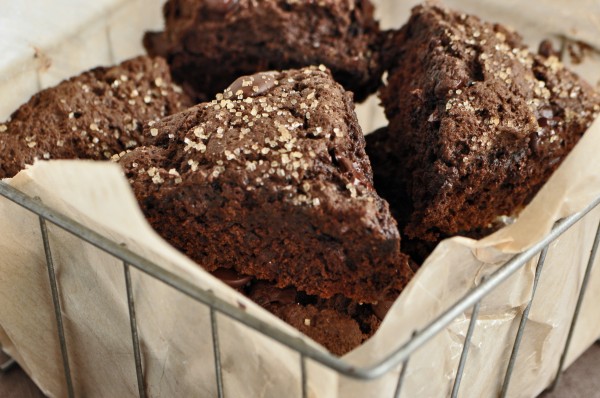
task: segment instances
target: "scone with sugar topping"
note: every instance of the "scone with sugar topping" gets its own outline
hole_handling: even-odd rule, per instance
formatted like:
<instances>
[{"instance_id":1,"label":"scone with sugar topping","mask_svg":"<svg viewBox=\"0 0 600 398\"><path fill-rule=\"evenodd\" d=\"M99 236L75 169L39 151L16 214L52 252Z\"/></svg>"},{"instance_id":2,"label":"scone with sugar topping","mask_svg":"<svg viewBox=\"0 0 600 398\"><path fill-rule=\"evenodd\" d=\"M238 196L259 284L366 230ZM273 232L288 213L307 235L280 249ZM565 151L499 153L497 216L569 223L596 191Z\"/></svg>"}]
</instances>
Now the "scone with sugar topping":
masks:
<instances>
[{"instance_id":1,"label":"scone with sugar topping","mask_svg":"<svg viewBox=\"0 0 600 398\"><path fill-rule=\"evenodd\" d=\"M433 242L456 233L476 236L491 229L504 216L514 216L529 202L578 141L600 111L600 98L596 90L562 65L556 57L535 54L526 47L518 34L498 24L487 23L474 16L458 13L434 4L415 7L408 23L391 37L386 53L390 67L388 84L380 91L390 127L368 137L367 151L381 168L375 168L375 183L399 214L410 215L402 231L410 238ZM408 194L397 194L404 189Z\"/></svg>"},{"instance_id":2,"label":"scone with sugar topping","mask_svg":"<svg viewBox=\"0 0 600 398\"><path fill-rule=\"evenodd\" d=\"M119 153L142 144L142 133L145 122L159 119L187 108L190 104L189 100L179 87L172 83L168 67L164 59L141 56L112 67L99 67L62 82L35 95L10 116L9 121L0 125L0 178L11 177L36 160L63 159L83 159L106 160Z\"/></svg>"},{"instance_id":3,"label":"scone with sugar topping","mask_svg":"<svg viewBox=\"0 0 600 398\"><path fill-rule=\"evenodd\" d=\"M134 150L122 157L120 161L145 214L154 228L168 241L207 269L232 268L243 274L274 282L279 287L293 286L309 294L328 297L338 294L363 302L373 303L385 298L395 297L406 282L409 274L408 260L399 250L400 240L396 224L389 212L388 205L374 190L370 165L364 151L364 138L357 121L351 95L335 82L324 66L278 72L269 72L240 78L212 102L201 104L148 126L146 130L151 145Z\"/></svg>"},{"instance_id":4,"label":"scone with sugar topping","mask_svg":"<svg viewBox=\"0 0 600 398\"><path fill-rule=\"evenodd\" d=\"M211 97L224 90L231 81L240 76L268 70L296 68L312 65L324 64L331 69L336 80L349 90L354 92L357 100L361 100L379 88L382 72L379 60L379 26L373 16L373 6L369 0L321 0L317 1L293 0L168 0L164 6L165 28L163 32L146 34L144 42L149 54L163 56L169 61L175 80L197 99L205 100L204 93Z\"/></svg>"}]
</instances>

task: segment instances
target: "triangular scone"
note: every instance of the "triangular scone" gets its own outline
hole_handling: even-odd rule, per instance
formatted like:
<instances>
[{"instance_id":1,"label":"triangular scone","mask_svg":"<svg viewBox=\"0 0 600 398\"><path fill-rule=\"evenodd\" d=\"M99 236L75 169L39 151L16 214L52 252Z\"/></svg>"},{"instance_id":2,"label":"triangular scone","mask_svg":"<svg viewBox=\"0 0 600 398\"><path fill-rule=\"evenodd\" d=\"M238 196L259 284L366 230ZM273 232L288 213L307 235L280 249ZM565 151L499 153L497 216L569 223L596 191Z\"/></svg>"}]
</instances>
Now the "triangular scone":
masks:
<instances>
[{"instance_id":1,"label":"triangular scone","mask_svg":"<svg viewBox=\"0 0 600 398\"><path fill-rule=\"evenodd\" d=\"M364 138L357 121L351 95L335 82L324 67L310 67L299 70L263 73L239 79L214 101L201 104L147 127L147 135L155 137L153 146L132 151L120 160L146 215L152 225L163 237L207 269L234 268L240 273L275 282L278 287L293 286L310 294L328 297L339 293L362 302L375 302L386 297L395 297L410 273L407 258L399 252L399 234L386 202L377 195L373 187L371 167L364 151Z\"/></svg>"},{"instance_id":2,"label":"triangular scone","mask_svg":"<svg viewBox=\"0 0 600 398\"><path fill-rule=\"evenodd\" d=\"M81 159L108 160L114 155L142 144L142 133L145 122L159 119L187 108L190 104L186 95L172 83L168 66L164 59L141 56L115 66L95 68L38 93L11 115L9 121L0 125L0 178L11 177L36 160L61 159Z\"/></svg>"},{"instance_id":3,"label":"triangular scone","mask_svg":"<svg viewBox=\"0 0 600 398\"><path fill-rule=\"evenodd\" d=\"M416 6L408 23L391 38L387 51L390 61L389 83L380 92L389 122L389 128L370 138L369 155L375 157L391 157L397 165L389 168L389 162L378 160L385 168L374 170L376 185L381 186L398 186L406 188L413 208L404 231L408 237L434 241L442 237L462 233L473 234L490 227L500 216L512 216L528 203L581 137L600 110L598 94L587 84L568 70L554 56L546 57L529 52L518 34L497 24L486 23L475 17L450 11L435 5ZM384 194L392 207L407 208L406 203L399 203Z\"/></svg>"}]
</instances>

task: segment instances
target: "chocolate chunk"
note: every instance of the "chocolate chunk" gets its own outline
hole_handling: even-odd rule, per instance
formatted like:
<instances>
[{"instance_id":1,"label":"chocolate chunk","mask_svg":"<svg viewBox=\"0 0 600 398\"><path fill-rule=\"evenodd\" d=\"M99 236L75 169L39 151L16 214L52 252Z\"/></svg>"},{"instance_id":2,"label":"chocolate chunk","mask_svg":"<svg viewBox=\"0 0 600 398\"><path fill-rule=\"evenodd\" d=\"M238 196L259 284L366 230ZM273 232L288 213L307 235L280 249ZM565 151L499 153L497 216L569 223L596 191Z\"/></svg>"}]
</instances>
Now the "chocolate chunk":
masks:
<instances>
[{"instance_id":1,"label":"chocolate chunk","mask_svg":"<svg viewBox=\"0 0 600 398\"><path fill-rule=\"evenodd\" d=\"M371 306L375 315L381 320L383 320L391 308L394 303L393 301L382 301L378 303Z\"/></svg>"},{"instance_id":2,"label":"chocolate chunk","mask_svg":"<svg viewBox=\"0 0 600 398\"><path fill-rule=\"evenodd\" d=\"M250 76L243 76L234 81L230 86L225 89L224 93L224 97L229 99L229 98L242 96L242 98L252 97L264 94L278 83L276 79L277 74L273 72L261 72Z\"/></svg>"},{"instance_id":3,"label":"chocolate chunk","mask_svg":"<svg viewBox=\"0 0 600 398\"><path fill-rule=\"evenodd\" d=\"M295 288L291 287L283 288L278 288L271 284L263 281L259 281L253 284L249 297L258 304L264 307L268 306L272 304L287 305L296 303L297 292Z\"/></svg>"},{"instance_id":4,"label":"chocolate chunk","mask_svg":"<svg viewBox=\"0 0 600 398\"><path fill-rule=\"evenodd\" d=\"M541 41L539 46L538 53L542 56L548 58L548 57L553 56L557 58L562 60L562 55L560 51L555 49L553 44L551 40L546 39L546 40Z\"/></svg>"},{"instance_id":5,"label":"chocolate chunk","mask_svg":"<svg viewBox=\"0 0 600 398\"><path fill-rule=\"evenodd\" d=\"M224 14L231 11L236 8L239 4L239 0L204 0L204 4L208 10L219 13Z\"/></svg>"},{"instance_id":6,"label":"chocolate chunk","mask_svg":"<svg viewBox=\"0 0 600 398\"><path fill-rule=\"evenodd\" d=\"M238 273L231 269L218 269L210 273L215 277L219 279L231 287L235 289L241 289L253 280L252 276L243 275Z\"/></svg>"}]
</instances>

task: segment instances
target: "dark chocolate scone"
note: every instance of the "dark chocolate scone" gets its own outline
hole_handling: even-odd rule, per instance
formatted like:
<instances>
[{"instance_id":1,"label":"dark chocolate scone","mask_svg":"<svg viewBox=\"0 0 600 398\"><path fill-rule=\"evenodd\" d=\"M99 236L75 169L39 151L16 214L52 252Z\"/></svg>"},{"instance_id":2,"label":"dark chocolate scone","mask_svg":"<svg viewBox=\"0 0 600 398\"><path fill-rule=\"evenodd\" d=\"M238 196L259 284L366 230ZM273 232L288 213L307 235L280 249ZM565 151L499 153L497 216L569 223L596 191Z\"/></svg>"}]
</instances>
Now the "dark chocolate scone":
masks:
<instances>
[{"instance_id":1,"label":"dark chocolate scone","mask_svg":"<svg viewBox=\"0 0 600 398\"><path fill-rule=\"evenodd\" d=\"M335 79L347 89L354 92L356 100L361 100L378 88L382 72L378 58L379 28L373 17L373 6L369 0L322 0L318 1L278 0L170 0L164 5L165 32L146 34L144 42L149 54L163 56L169 61L175 80L182 85L187 92L199 100L205 100L224 90L230 82L240 76L263 71L285 69L324 64L331 69Z\"/></svg>"},{"instance_id":2,"label":"dark chocolate scone","mask_svg":"<svg viewBox=\"0 0 600 398\"><path fill-rule=\"evenodd\" d=\"M385 62L390 66L389 83L380 91L390 128L369 138L368 150L375 163L383 163L385 167L374 169L379 190L390 191L383 185L396 186L406 191L406 195L384 195L397 210L410 209L410 216L403 229L407 237L430 241L456 234L476 235L492 226L498 217L514 215L528 203L581 137L600 110L598 93L573 73L569 71L553 56L546 57L529 52L518 34L497 24L485 23L476 17L457 13L432 4L414 8L409 22L391 37L386 53L392 56Z\"/></svg>"},{"instance_id":3,"label":"dark chocolate scone","mask_svg":"<svg viewBox=\"0 0 600 398\"><path fill-rule=\"evenodd\" d=\"M161 58L138 57L109 68L100 67L84 73L38 93L11 115L10 120L0 126L0 178L11 177L37 159L84 159L105 160L121 152L142 144L144 122L159 119L187 108L191 104L179 87L172 84L167 63Z\"/></svg>"},{"instance_id":4,"label":"dark chocolate scone","mask_svg":"<svg viewBox=\"0 0 600 398\"><path fill-rule=\"evenodd\" d=\"M364 150L364 138L357 122L351 95L335 82L324 66L281 72L268 72L238 79L212 102L201 104L148 126L146 131L152 145L126 153L121 162L142 208L153 227L168 241L210 271L220 268L233 268L240 273L275 282L278 287L294 286L299 290L326 298L338 294L366 303L396 296L405 283L410 271L407 257L400 253L397 225L389 213L388 204L377 195L372 184L372 171Z\"/></svg>"}]
</instances>

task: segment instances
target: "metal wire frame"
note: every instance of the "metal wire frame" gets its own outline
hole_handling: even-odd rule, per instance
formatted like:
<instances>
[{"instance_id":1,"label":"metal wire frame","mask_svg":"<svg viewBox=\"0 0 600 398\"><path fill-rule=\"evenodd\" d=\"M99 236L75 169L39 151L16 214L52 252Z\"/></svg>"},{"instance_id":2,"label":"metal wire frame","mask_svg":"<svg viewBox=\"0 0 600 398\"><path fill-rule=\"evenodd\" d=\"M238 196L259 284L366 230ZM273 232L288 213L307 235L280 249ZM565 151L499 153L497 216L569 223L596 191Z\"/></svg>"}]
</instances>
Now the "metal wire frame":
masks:
<instances>
[{"instance_id":1,"label":"metal wire frame","mask_svg":"<svg viewBox=\"0 0 600 398\"><path fill-rule=\"evenodd\" d=\"M300 359L301 380L300 391L303 398L308 397L308 377L305 362L310 359L347 377L359 380L370 380L378 378L402 366L394 396L400 397L411 354L434 337L453 321L471 308L472 314L455 379L452 396L457 395L467 358L468 348L476 323L477 314L481 300L542 251L536 272L536 276L529 304L524 311L506 372L501 395L506 395L530 307L535 295L538 281L549 245L572 226L600 204L600 196L583 210L556 223L551 232L530 248L512 258L421 330L414 333L411 339L379 361L362 367L357 367L333 355L317 349L254 317L190 283L131 251L73 220L57 212L5 183L0 182L0 195L35 214L39 217L51 285L57 287L51 289L56 311L57 330L63 357L63 368L69 397L75 397L69 365L65 333L62 326L58 284L55 275L46 224L48 222L72 234L101 250L121 260L124 264L134 356L133 360L138 378L139 396L145 396L137 330L137 322L129 272L130 266L162 282L197 301L206 304L210 309L216 384L219 398L225 396L221 369L217 313L229 317L299 353ZM590 255L583 283L555 381L557 381L570 343L600 239L600 225Z\"/></svg>"}]
</instances>

